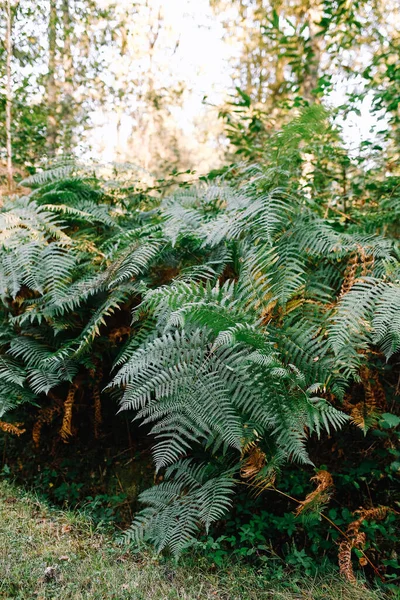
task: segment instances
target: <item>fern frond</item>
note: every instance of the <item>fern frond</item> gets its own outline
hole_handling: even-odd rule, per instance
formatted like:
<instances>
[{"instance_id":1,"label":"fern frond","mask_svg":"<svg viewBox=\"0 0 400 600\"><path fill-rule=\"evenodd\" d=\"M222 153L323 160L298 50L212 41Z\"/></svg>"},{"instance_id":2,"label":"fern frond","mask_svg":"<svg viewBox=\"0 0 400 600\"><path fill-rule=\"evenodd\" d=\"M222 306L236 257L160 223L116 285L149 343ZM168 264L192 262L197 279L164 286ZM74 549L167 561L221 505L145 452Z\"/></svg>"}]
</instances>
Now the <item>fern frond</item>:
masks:
<instances>
[{"instance_id":1,"label":"fern frond","mask_svg":"<svg viewBox=\"0 0 400 600\"><path fill-rule=\"evenodd\" d=\"M143 540L154 542L158 553L168 546L176 557L183 551L194 543L196 534L202 526L208 530L211 524L224 516L231 506L234 483L232 472L222 473L212 473L209 465L197 465L191 461L187 460L178 463L168 470L165 477L166 481L141 494L140 501L149 506L137 515L132 525L125 534L127 540L139 543Z\"/></svg>"}]
</instances>

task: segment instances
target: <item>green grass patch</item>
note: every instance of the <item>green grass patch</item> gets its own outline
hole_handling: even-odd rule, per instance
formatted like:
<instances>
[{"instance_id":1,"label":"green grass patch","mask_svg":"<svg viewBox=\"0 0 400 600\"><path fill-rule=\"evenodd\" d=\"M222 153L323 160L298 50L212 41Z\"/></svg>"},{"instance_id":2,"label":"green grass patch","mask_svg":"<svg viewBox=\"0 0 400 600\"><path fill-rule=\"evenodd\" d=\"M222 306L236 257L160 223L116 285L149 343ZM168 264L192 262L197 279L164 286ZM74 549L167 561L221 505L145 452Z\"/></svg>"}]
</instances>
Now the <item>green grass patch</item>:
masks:
<instances>
[{"instance_id":1,"label":"green grass patch","mask_svg":"<svg viewBox=\"0 0 400 600\"><path fill-rule=\"evenodd\" d=\"M358 586L350 586L336 575L312 580L295 578L279 583L270 580L267 571L256 571L239 563L229 568L217 568L201 558L186 558L178 564L168 560L155 558L146 553L134 554L115 542L109 534L96 528L90 519L79 513L65 512L51 508L33 496L6 482L0 482L0 599L41 600L217 600L378 600L384 598L381 593Z\"/></svg>"}]
</instances>

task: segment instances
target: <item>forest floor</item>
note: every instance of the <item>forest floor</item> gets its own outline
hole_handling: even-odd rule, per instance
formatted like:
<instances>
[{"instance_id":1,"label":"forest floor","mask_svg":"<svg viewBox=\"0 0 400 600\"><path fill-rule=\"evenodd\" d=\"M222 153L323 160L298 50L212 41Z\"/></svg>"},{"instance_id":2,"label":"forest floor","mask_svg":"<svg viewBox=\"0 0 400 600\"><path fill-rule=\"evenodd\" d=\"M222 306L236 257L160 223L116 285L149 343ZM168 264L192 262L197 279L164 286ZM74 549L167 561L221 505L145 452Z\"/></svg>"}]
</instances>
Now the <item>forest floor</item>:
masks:
<instances>
[{"instance_id":1,"label":"forest floor","mask_svg":"<svg viewBox=\"0 0 400 600\"><path fill-rule=\"evenodd\" d=\"M211 568L199 559L186 559L180 564L153 558L149 555L129 553L126 548L114 542L110 534L100 530L83 514L52 509L37 498L6 482L0 482L0 599L39 600L256 600L381 600L383 596L379 592L369 591L360 586L350 586L334 575L321 579L287 582L280 584L269 582L266 576L245 566L235 565L230 569Z\"/></svg>"}]
</instances>

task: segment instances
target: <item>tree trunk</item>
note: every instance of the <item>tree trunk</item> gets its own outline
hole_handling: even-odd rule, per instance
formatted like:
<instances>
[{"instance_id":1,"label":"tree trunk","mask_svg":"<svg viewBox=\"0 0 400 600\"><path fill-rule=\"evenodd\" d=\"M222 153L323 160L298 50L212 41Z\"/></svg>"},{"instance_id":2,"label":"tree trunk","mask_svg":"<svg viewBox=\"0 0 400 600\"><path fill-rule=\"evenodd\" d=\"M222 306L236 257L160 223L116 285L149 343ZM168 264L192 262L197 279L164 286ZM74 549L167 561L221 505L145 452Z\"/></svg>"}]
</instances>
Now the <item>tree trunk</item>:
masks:
<instances>
[{"instance_id":1,"label":"tree trunk","mask_svg":"<svg viewBox=\"0 0 400 600\"><path fill-rule=\"evenodd\" d=\"M284 91L285 77L285 65L287 61L279 52L280 48L275 46L274 49L274 59L275 63L273 76L274 78L273 82L270 84L269 89L272 95L271 104L272 102L272 110L276 110L276 106L279 105L279 101ZM271 7L276 13L282 23L282 0L273 0Z\"/></svg>"},{"instance_id":2,"label":"tree trunk","mask_svg":"<svg viewBox=\"0 0 400 600\"><path fill-rule=\"evenodd\" d=\"M56 0L50 0L50 9L48 31L49 54L48 61L47 92L47 103L48 107L47 126L47 153L50 158L54 157L56 152L58 127L57 118L57 95L56 72L56 56L57 34L57 11Z\"/></svg>"},{"instance_id":3,"label":"tree trunk","mask_svg":"<svg viewBox=\"0 0 400 600\"><path fill-rule=\"evenodd\" d=\"M151 9L149 16L149 22L150 34L148 40L148 45L149 67L147 77L147 90L146 95L147 105L147 119L143 134L144 144L144 168L148 170L152 162L154 148L153 147L153 139L156 128L157 113L159 108L156 104L156 95L154 81L154 59L155 49L160 32L162 28L162 13L160 8L153 22L153 12ZM148 1L145 6L149 6Z\"/></svg>"},{"instance_id":4,"label":"tree trunk","mask_svg":"<svg viewBox=\"0 0 400 600\"><path fill-rule=\"evenodd\" d=\"M309 103L316 102L316 98L312 92L317 87L319 75L321 55L321 38L317 36L318 30L318 22L320 21L322 14L322 9L320 0L310 0L306 15L309 31L309 55L302 86L302 95Z\"/></svg>"},{"instance_id":5,"label":"tree trunk","mask_svg":"<svg viewBox=\"0 0 400 600\"><path fill-rule=\"evenodd\" d=\"M64 76L62 117L63 119L63 149L65 153L71 153L73 139L73 127L74 103L74 67L71 49L71 34L72 24L69 7L69 0L63 0L62 5L63 31L64 35L63 52L63 60Z\"/></svg>"},{"instance_id":6,"label":"tree trunk","mask_svg":"<svg viewBox=\"0 0 400 600\"><path fill-rule=\"evenodd\" d=\"M6 19L7 23L6 32L6 108L6 143L7 165L7 183L8 191L11 192L14 186L13 176L12 153L12 136L11 132L12 116L12 91L11 68L12 46L12 42L11 38L12 32L12 23L11 0L7 0L6 7Z\"/></svg>"}]
</instances>

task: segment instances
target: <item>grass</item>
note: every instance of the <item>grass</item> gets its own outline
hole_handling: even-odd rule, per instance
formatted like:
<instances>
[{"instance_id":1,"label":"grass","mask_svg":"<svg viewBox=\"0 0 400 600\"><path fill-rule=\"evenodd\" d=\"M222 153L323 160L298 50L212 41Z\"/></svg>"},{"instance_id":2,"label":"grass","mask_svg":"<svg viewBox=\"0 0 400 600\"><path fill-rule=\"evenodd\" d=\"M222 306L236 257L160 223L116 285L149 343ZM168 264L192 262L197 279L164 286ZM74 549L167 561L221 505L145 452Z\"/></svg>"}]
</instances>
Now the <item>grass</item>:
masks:
<instances>
[{"instance_id":1,"label":"grass","mask_svg":"<svg viewBox=\"0 0 400 600\"><path fill-rule=\"evenodd\" d=\"M382 600L383 594L347 584L336 575L317 580L302 580L300 586L295 580L286 585L269 582L266 574L256 572L247 567L235 565L230 570L211 568L200 560L192 559L177 565L169 561L155 559L145 554L133 554L114 542L109 534L99 532L88 518L79 514L52 509L36 498L5 482L0 482L0 599L41 600L215 600Z\"/></svg>"}]
</instances>

